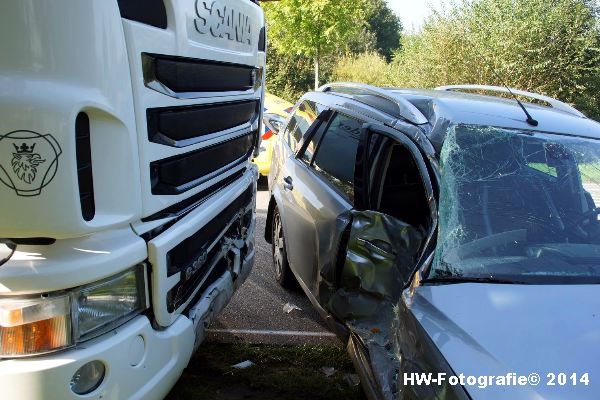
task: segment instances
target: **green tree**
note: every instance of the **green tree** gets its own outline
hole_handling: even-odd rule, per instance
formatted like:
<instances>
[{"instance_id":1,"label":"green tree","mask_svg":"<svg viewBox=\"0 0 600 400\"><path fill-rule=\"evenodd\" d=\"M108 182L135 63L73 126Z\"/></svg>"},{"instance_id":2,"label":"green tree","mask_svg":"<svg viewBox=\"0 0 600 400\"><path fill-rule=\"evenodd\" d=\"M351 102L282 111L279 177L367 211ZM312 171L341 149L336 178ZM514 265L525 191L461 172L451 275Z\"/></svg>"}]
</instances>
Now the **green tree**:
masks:
<instances>
[{"instance_id":1,"label":"green tree","mask_svg":"<svg viewBox=\"0 0 600 400\"><path fill-rule=\"evenodd\" d=\"M571 103L592 118L600 120L600 23L597 0L456 0L450 8L433 14L425 23L422 32L402 37L402 47L390 65L373 53L344 57L335 65L335 79L361 81L381 86L393 86L431 88L442 85L466 83L496 85L506 84L516 88L544 94Z\"/></svg>"},{"instance_id":2,"label":"green tree","mask_svg":"<svg viewBox=\"0 0 600 400\"><path fill-rule=\"evenodd\" d=\"M276 3L267 3L263 5L266 13L270 46L274 47L279 54L290 54L301 55L312 59L314 63L315 79L315 88L319 87L319 71L321 58L331 54L337 50L346 46L357 33L361 31L365 23L365 16L370 12L367 0L283 0Z\"/></svg>"},{"instance_id":3,"label":"green tree","mask_svg":"<svg viewBox=\"0 0 600 400\"><path fill-rule=\"evenodd\" d=\"M359 82L377 86L388 86L392 85L395 78L393 72L392 65L388 64L383 56L377 52L366 52L358 55L347 55L339 59L334 68L333 75L334 80L338 81Z\"/></svg>"},{"instance_id":4,"label":"green tree","mask_svg":"<svg viewBox=\"0 0 600 400\"><path fill-rule=\"evenodd\" d=\"M294 103L306 92L312 90L314 83L314 69L313 60L304 56L300 55L284 53L279 53L273 46L269 46L267 57L267 72L266 87L267 91L287 100ZM331 74L335 61L333 56L328 56L321 59L320 64L321 78L325 81L331 80Z\"/></svg>"},{"instance_id":5,"label":"green tree","mask_svg":"<svg viewBox=\"0 0 600 400\"><path fill-rule=\"evenodd\" d=\"M400 47L401 33L403 28L400 19L387 5L386 0L373 0L371 5L372 9L370 16L367 21L369 26L368 30L375 34L375 48L388 62L391 61L393 54L398 51Z\"/></svg>"},{"instance_id":6,"label":"green tree","mask_svg":"<svg viewBox=\"0 0 600 400\"><path fill-rule=\"evenodd\" d=\"M434 14L425 24L421 33L404 38L403 49L395 59L394 68L395 73L394 84L413 87L434 87L439 85L465 83L501 85L501 80L495 75L494 69L509 86L549 95L571 103L589 115L596 118L600 117L600 35L595 0L461 0L458 4L447 10Z\"/></svg>"}]
</instances>

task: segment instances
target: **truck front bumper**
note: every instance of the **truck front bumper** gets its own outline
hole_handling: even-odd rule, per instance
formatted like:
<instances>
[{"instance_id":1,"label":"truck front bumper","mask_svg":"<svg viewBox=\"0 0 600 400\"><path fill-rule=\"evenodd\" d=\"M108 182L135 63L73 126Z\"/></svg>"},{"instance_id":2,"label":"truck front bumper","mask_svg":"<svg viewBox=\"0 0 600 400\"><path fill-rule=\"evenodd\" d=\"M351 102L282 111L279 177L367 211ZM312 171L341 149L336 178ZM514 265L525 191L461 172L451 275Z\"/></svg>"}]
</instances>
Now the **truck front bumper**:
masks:
<instances>
[{"instance_id":1,"label":"truck front bumper","mask_svg":"<svg viewBox=\"0 0 600 400\"><path fill-rule=\"evenodd\" d=\"M163 399L175 384L189 361L194 351L206 337L208 327L229 301L233 294L246 279L253 265L255 254L253 248L241 263L239 277L234 281L230 272L226 272L202 293L196 304L190 308L189 317L181 315L165 330L154 330L146 316L139 316L125 324L99 337L83 343L73 349L44 356L0 361L0 396L1 400L24 399L32 400L45 399L104 399ZM79 396L70 389L71 379L77 370L87 363L96 360L101 361L106 369L105 376L100 386L88 395Z\"/></svg>"},{"instance_id":2,"label":"truck front bumper","mask_svg":"<svg viewBox=\"0 0 600 400\"><path fill-rule=\"evenodd\" d=\"M41 357L0 361L0 396L3 400L16 399L80 399L163 399L176 382L187 365L193 351L195 336L193 324L188 318L181 316L167 329L155 332L146 316L139 316L126 324L106 334L82 344L71 350ZM86 363L97 359L105 365L105 377L99 388L88 395L80 396L71 391L70 382L76 371Z\"/></svg>"}]
</instances>

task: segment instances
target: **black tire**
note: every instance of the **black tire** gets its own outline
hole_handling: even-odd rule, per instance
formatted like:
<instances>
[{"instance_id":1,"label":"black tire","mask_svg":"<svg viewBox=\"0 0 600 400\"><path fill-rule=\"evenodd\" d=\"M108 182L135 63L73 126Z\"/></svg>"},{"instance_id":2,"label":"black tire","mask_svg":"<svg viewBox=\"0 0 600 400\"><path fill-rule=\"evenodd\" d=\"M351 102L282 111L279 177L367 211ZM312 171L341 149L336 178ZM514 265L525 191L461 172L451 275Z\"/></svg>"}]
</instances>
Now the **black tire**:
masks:
<instances>
[{"instance_id":1,"label":"black tire","mask_svg":"<svg viewBox=\"0 0 600 400\"><path fill-rule=\"evenodd\" d=\"M279 211L277 206L274 207L272 221L272 249L273 261L275 269L275 277L277 282L283 287L287 289L295 287L296 282L288 262L284 234Z\"/></svg>"}]
</instances>

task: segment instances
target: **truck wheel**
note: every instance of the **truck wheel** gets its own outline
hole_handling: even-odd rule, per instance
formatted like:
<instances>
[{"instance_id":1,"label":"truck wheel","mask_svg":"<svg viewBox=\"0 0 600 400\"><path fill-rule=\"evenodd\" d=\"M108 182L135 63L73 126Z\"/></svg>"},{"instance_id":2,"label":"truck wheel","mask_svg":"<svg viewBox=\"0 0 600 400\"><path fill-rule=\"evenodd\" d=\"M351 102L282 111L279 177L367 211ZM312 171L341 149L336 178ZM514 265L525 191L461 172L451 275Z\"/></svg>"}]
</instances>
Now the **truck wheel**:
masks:
<instances>
[{"instance_id":1,"label":"truck wheel","mask_svg":"<svg viewBox=\"0 0 600 400\"><path fill-rule=\"evenodd\" d=\"M275 276L278 283L285 288L293 288L295 281L292 271L291 271L287 257L284 234L280 214L276 205L273 211L272 226L272 248L273 260L275 268Z\"/></svg>"}]
</instances>

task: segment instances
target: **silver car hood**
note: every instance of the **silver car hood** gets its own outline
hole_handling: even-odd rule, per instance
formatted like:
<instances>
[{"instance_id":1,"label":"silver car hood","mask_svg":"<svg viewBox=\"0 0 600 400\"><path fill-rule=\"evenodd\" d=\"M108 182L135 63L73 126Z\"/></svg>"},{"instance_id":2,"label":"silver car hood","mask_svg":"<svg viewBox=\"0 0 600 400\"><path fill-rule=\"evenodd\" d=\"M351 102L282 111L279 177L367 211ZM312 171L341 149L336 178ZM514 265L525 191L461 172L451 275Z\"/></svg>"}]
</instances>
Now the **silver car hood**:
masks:
<instances>
[{"instance_id":1,"label":"silver car hood","mask_svg":"<svg viewBox=\"0 0 600 400\"><path fill-rule=\"evenodd\" d=\"M473 399L600 399L600 288L596 285L511 285L466 283L417 287L411 296L407 290L403 297L409 308L439 349L455 373L475 376L486 375L504 375L513 372L519 375L539 374L541 381L538 386L492 386L484 389L473 386L464 386ZM566 386L560 386L555 379L556 386L547 386L548 373L578 374L576 387L568 378ZM579 383L579 377L589 372L589 387Z\"/></svg>"}]
</instances>

